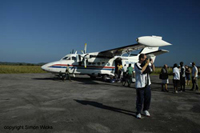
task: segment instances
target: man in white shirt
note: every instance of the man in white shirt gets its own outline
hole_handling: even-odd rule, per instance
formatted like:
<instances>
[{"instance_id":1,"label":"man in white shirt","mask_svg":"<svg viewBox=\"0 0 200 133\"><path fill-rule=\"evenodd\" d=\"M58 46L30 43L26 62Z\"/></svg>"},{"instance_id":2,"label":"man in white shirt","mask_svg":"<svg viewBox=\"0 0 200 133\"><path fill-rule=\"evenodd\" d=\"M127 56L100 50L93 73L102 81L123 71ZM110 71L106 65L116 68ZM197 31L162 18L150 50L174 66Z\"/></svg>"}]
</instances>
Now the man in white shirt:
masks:
<instances>
[{"instance_id":1,"label":"man in white shirt","mask_svg":"<svg viewBox=\"0 0 200 133\"><path fill-rule=\"evenodd\" d=\"M192 71L192 81L193 85L191 91L195 90L194 89L195 86L197 91L198 89L198 70L196 66L195 67L195 62L192 62L192 68L193 66Z\"/></svg>"},{"instance_id":2,"label":"man in white shirt","mask_svg":"<svg viewBox=\"0 0 200 133\"><path fill-rule=\"evenodd\" d=\"M175 77L173 77L174 91L176 93L178 93L178 90L177 92L178 88L178 87L180 79L180 72L178 68L178 65L176 64L174 64L173 71L173 76Z\"/></svg>"},{"instance_id":3,"label":"man in white shirt","mask_svg":"<svg viewBox=\"0 0 200 133\"><path fill-rule=\"evenodd\" d=\"M127 67L125 63L123 69L122 67L123 71L123 79L125 76L127 71Z\"/></svg>"},{"instance_id":4,"label":"man in white shirt","mask_svg":"<svg viewBox=\"0 0 200 133\"><path fill-rule=\"evenodd\" d=\"M148 111L150 107L151 97L151 90L150 85L151 83L149 74L154 70L154 66L153 64L149 65L150 63L150 61L148 58L146 61L146 57L147 58L145 54L140 54L139 58L139 62L137 64L136 62L134 66L136 77L136 91L137 95L136 104L137 113L136 114L136 118L141 119L141 113L142 107L143 105L143 110L145 115L149 117L150 117L150 115L149 111ZM151 62L152 64L153 62L153 61Z\"/></svg>"}]
</instances>

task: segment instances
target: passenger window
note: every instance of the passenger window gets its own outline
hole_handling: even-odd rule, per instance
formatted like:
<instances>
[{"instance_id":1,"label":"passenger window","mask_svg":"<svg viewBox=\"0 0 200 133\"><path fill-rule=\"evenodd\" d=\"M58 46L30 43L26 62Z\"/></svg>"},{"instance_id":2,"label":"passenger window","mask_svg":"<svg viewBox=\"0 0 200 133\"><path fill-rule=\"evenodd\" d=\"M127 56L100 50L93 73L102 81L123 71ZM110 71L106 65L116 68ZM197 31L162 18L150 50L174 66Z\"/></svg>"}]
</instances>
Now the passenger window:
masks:
<instances>
[{"instance_id":1,"label":"passenger window","mask_svg":"<svg viewBox=\"0 0 200 133\"><path fill-rule=\"evenodd\" d=\"M91 65L91 63L88 63L88 65Z\"/></svg>"},{"instance_id":2,"label":"passenger window","mask_svg":"<svg viewBox=\"0 0 200 133\"><path fill-rule=\"evenodd\" d=\"M105 62L102 62L102 66L106 65L105 64Z\"/></svg>"},{"instance_id":3,"label":"passenger window","mask_svg":"<svg viewBox=\"0 0 200 133\"><path fill-rule=\"evenodd\" d=\"M100 65L100 62L98 62L97 65Z\"/></svg>"},{"instance_id":4,"label":"passenger window","mask_svg":"<svg viewBox=\"0 0 200 133\"><path fill-rule=\"evenodd\" d=\"M92 63L92 65L95 65L95 63Z\"/></svg>"}]
</instances>

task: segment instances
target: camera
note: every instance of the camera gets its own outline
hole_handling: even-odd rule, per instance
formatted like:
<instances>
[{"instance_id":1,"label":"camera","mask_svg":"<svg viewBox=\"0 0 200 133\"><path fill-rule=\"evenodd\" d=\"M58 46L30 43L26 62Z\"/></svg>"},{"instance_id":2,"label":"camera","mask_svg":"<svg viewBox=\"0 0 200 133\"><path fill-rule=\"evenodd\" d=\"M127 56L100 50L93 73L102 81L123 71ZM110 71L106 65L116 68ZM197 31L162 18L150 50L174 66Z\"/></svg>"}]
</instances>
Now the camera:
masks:
<instances>
[{"instance_id":1,"label":"camera","mask_svg":"<svg viewBox=\"0 0 200 133\"><path fill-rule=\"evenodd\" d=\"M141 63L141 67L144 67L147 62L147 60L151 61L153 59L149 58L147 58ZM144 74L152 72L150 70L150 66L148 65L143 73Z\"/></svg>"},{"instance_id":2,"label":"camera","mask_svg":"<svg viewBox=\"0 0 200 133\"><path fill-rule=\"evenodd\" d=\"M147 62L147 60L151 60L150 61L152 60L147 57L141 64L141 67L145 66L145 65Z\"/></svg>"}]
</instances>

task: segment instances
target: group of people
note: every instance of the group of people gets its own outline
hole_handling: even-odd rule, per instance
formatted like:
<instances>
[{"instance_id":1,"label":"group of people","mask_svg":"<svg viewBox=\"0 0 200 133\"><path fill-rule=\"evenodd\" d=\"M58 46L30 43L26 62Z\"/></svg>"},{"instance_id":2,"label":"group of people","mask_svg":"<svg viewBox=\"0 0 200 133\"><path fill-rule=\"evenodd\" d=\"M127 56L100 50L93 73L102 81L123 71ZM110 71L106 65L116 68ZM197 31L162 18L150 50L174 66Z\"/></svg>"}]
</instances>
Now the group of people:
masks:
<instances>
[{"instance_id":1,"label":"group of people","mask_svg":"<svg viewBox=\"0 0 200 133\"><path fill-rule=\"evenodd\" d=\"M137 111L136 114L136 118L141 119L141 115L142 109L144 114L144 115L149 117L150 115L149 111L151 100L151 86L150 88L151 82L149 74L153 71L155 70L155 65L154 67L153 62L148 59L147 58L145 54L140 54L139 58L139 62L134 64L136 82L135 87L136 85L136 96L137 94L136 101L136 107ZM173 78L174 92L177 93L178 93L178 88L180 83L180 87L179 91L185 91L185 85L189 85L190 79L190 74L192 74L192 88L189 90L193 91L194 89L198 90L198 69L195 64L195 62L192 62L192 72L188 66L184 66L184 62L180 62L180 64L179 68L177 64L174 64L173 69ZM168 70L167 71L168 66L165 64L162 69L161 71L162 85L162 91L167 91L168 93L167 84L169 83Z\"/></svg>"},{"instance_id":2,"label":"group of people","mask_svg":"<svg viewBox=\"0 0 200 133\"><path fill-rule=\"evenodd\" d=\"M130 63L128 67L127 68L126 63L123 67L122 64L118 64L117 67L118 71L117 72L117 77L119 78L127 76L128 78L128 86L132 85L131 84L133 75L135 75L135 80L136 80L135 84L136 90L136 110L137 110L136 114L136 118L141 119L142 110L145 116L150 117L150 113L149 111L151 100L151 86L150 88L151 82L150 77L150 73L155 70L155 67L152 60L147 58L148 57L144 54L140 54L139 56L139 60L138 62L134 64L134 71L133 72L133 68ZM179 91L185 91L185 84L189 86L190 76L191 72L188 66L184 66L182 61L181 63L180 61L180 65L179 69L177 64L174 64L173 71L173 75L174 93L178 93L178 88L180 82L180 89ZM164 65L161 71L161 75L160 77L162 80L162 91L167 91L168 93L167 84L169 83L168 70L168 66ZM196 86L196 90L198 90L198 70L193 61L192 66L192 81L193 85L191 89L192 91ZM69 75L69 65L66 70L66 74Z\"/></svg>"},{"instance_id":3,"label":"group of people","mask_svg":"<svg viewBox=\"0 0 200 133\"><path fill-rule=\"evenodd\" d=\"M185 89L185 85L189 85L190 83L190 78L191 72L192 74L192 84L193 84L191 89L189 90L193 91L195 87L197 91L198 89L198 70L195 64L195 62L192 62L192 72L191 71L190 69L186 64L185 67L183 62L180 62L180 64L179 68L177 64L174 64L173 69L173 78L174 92L177 93L178 93L178 91L182 92L183 91L184 93ZM168 76L168 66L165 64L161 70L160 77L161 80L162 78L162 91L164 91L168 92L167 84L169 83ZM180 85L180 89L178 89L179 87Z\"/></svg>"},{"instance_id":4,"label":"group of people","mask_svg":"<svg viewBox=\"0 0 200 133\"><path fill-rule=\"evenodd\" d=\"M133 67L132 67L130 63L128 67L127 67L125 63L123 67L122 64L118 64L117 67L118 71L116 72L118 72L117 76L118 74L118 79L121 80L126 80L125 83L127 82L129 87L130 87L132 80L132 79L134 75Z\"/></svg>"}]
</instances>

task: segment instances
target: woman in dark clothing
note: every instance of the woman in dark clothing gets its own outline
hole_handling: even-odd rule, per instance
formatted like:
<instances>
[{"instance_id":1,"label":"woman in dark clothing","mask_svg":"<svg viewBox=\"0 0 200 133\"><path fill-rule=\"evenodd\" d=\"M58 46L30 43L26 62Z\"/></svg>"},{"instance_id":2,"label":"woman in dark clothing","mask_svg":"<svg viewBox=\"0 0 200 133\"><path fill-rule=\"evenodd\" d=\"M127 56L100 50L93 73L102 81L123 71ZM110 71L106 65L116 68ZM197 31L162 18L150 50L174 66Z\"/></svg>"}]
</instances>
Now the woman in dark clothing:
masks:
<instances>
[{"instance_id":1,"label":"woman in dark clothing","mask_svg":"<svg viewBox=\"0 0 200 133\"><path fill-rule=\"evenodd\" d=\"M162 91L164 91L168 92L167 85L169 83L168 76L167 65L165 64L161 70L162 80ZM164 85L165 87L166 88L163 87Z\"/></svg>"}]
</instances>

